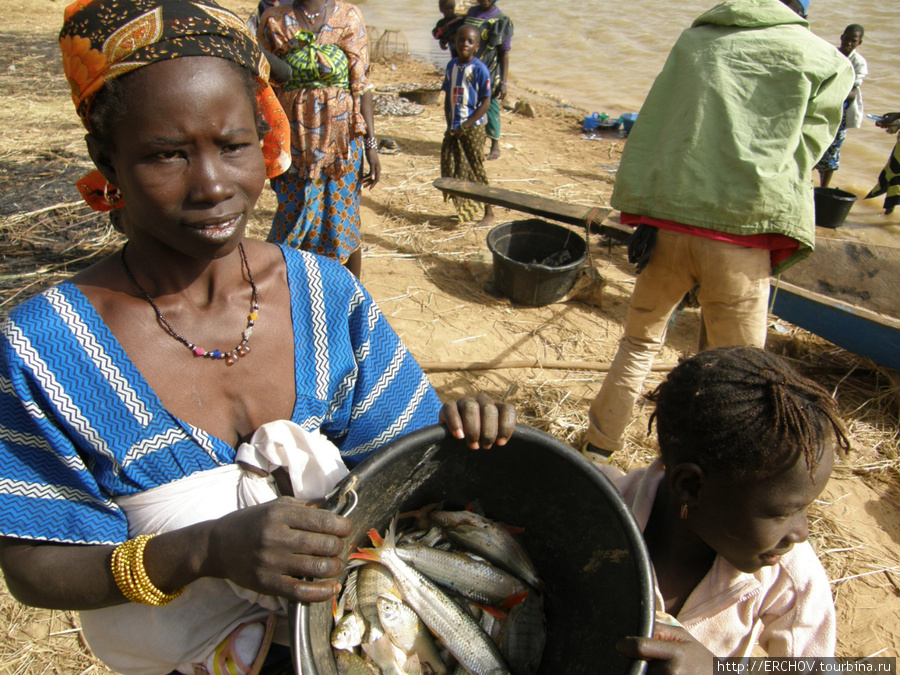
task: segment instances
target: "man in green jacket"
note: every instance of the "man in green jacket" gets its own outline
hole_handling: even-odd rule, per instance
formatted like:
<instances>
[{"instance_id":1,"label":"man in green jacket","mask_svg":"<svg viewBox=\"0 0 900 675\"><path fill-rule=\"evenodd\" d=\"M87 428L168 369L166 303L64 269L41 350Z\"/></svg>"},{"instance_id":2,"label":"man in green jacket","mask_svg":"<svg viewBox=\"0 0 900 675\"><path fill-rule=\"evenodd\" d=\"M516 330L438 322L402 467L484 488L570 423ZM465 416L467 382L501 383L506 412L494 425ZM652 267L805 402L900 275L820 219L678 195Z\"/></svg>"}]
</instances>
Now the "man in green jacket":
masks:
<instances>
[{"instance_id":1,"label":"man in green jacket","mask_svg":"<svg viewBox=\"0 0 900 675\"><path fill-rule=\"evenodd\" d=\"M603 461L623 446L623 436L653 361L661 347L670 316L685 293L698 285L706 347L766 344L768 278L809 254L815 239L812 169L832 142L840 123L843 103L854 83L853 68L836 48L809 32L805 16L810 0L727 0L702 15L680 36L647 97L624 148L611 203L621 214L622 223L638 226L628 253L638 261L639 272L627 316L622 341L610 371L591 406L585 451L596 461Z\"/></svg>"}]
</instances>

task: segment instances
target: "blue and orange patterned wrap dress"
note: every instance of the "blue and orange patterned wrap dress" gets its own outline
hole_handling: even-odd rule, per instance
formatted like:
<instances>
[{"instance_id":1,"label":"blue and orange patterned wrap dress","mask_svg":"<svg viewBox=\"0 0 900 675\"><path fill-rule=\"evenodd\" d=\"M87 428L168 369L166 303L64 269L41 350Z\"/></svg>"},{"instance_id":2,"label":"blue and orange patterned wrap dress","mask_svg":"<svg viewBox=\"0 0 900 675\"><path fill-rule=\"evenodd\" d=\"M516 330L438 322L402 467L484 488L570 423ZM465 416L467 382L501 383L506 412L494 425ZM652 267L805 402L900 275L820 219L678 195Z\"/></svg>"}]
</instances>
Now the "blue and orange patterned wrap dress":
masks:
<instances>
[{"instance_id":1,"label":"blue and orange patterned wrap dress","mask_svg":"<svg viewBox=\"0 0 900 675\"><path fill-rule=\"evenodd\" d=\"M292 66L292 79L274 88L291 124L292 168L271 182L279 202L267 240L335 258L343 263L361 245L359 202L362 140L367 128L360 109L360 96L372 87L368 79L368 49L364 20L360 11L353 5L335 0L333 12L317 34L301 29L305 24L290 5L267 10L261 18L258 35L260 45Z\"/></svg>"}]
</instances>

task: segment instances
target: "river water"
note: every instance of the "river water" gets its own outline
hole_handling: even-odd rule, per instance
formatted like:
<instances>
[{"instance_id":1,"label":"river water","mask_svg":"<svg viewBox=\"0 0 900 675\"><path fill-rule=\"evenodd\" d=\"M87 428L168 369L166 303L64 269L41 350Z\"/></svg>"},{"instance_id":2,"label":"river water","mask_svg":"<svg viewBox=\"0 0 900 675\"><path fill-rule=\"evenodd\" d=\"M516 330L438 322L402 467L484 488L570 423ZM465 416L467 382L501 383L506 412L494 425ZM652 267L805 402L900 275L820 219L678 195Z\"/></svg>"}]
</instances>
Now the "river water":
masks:
<instances>
[{"instance_id":1,"label":"river water","mask_svg":"<svg viewBox=\"0 0 900 675\"><path fill-rule=\"evenodd\" d=\"M511 57L511 80L516 84L547 92L576 107L617 116L625 112L637 112L675 40L683 29L715 3L711 0L645 0L638 2L603 0L581 0L563 3L546 0L498 0L498 6L514 20L516 30ZM866 28L865 40L859 51L868 60L869 72L862 89L866 113L900 112L900 26L896 14L896 0L812 0L810 11L811 31L837 46L845 25L856 22ZM406 38L413 56L438 64L446 63L447 53L440 50L429 31L440 17L436 0L354 0L364 12L367 23L381 31L387 29L400 30ZM862 129L850 130L842 151L841 167L830 184L863 196L873 186L893 147L894 139L867 119ZM900 211L885 217L881 208L882 198L856 202L844 228L863 240L900 246ZM458 11L466 1L457 0Z\"/></svg>"}]
</instances>

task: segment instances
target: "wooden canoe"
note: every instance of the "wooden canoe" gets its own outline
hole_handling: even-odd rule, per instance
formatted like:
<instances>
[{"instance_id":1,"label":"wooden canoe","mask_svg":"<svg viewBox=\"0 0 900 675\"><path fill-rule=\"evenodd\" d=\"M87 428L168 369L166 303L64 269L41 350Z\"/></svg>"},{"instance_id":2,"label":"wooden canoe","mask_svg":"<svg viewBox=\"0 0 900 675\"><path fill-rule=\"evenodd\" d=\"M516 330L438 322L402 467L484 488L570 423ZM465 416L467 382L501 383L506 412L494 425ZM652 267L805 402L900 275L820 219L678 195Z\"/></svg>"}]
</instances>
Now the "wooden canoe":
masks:
<instances>
[{"instance_id":1,"label":"wooden canoe","mask_svg":"<svg viewBox=\"0 0 900 675\"><path fill-rule=\"evenodd\" d=\"M771 309L774 315L885 367L900 370L900 249L845 240L819 237L815 251L805 260L788 269L779 279L772 279ZM438 178L433 185L443 192L572 225L585 226L589 220L594 229L616 240L623 241L633 230L607 217L612 209L593 209L546 198L449 178Z\"/></svg>"}]
</instances>

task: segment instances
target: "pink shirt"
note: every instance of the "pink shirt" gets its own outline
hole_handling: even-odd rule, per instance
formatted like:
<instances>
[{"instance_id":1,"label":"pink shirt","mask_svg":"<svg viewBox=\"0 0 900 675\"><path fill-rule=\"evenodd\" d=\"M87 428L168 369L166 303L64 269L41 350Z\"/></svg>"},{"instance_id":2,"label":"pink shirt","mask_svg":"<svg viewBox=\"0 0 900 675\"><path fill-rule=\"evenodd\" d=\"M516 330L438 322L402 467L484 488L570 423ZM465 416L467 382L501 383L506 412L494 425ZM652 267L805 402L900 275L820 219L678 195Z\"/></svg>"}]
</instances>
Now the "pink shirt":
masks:
<instances>
[{"instance_id":1,"label":"pink shirt","mask_svg":"<svg viewBox=\"0 0 900 675\"><path fill-rule=\"evenodd\" d=\"M806 542L797 545L774 566L764 567L752 575L739 571L721 556L717 556L710 570L692 592L676 618L681 625L717 657L744 657L753 655L757 643L768 656L827 657L834 656L836 637L835 611L829 580L811 545ZM658 487L664 476L662 461L658 460L648 467L634 470L627 474L612 466L598 467L614 484L630 507L640 528L646 528ZM658 609L665 606L657 584L656 601Z\"/></svg>"}]
</instances>

